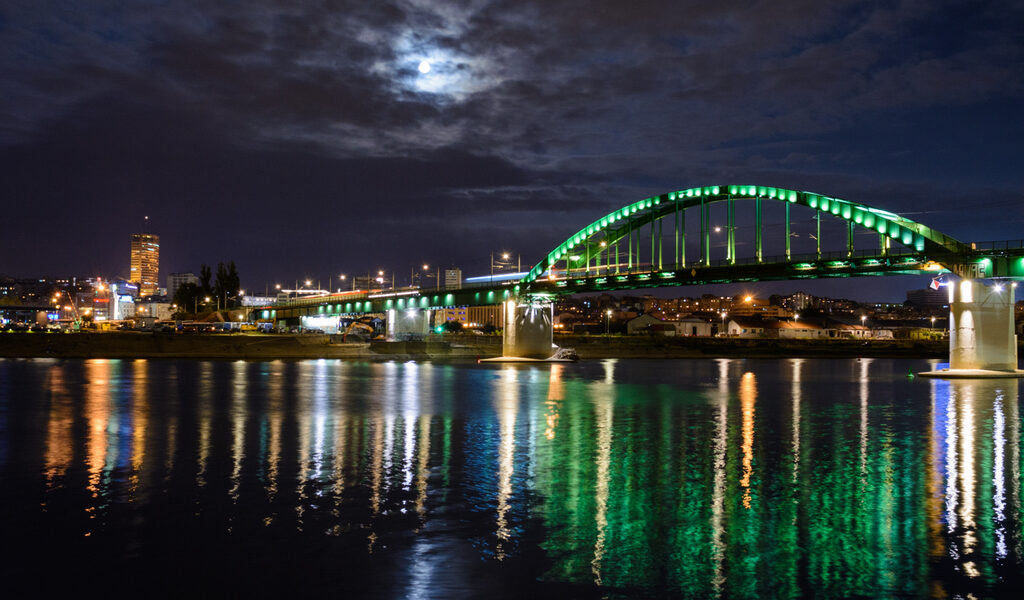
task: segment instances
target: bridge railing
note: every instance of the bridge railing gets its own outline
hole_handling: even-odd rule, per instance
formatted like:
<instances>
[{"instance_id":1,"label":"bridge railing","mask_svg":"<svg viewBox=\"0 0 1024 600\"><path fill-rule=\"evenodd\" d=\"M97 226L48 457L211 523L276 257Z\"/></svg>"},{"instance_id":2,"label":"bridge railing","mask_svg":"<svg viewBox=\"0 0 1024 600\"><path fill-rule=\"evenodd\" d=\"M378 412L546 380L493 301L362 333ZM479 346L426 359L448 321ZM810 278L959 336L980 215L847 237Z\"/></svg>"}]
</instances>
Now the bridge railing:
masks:
<instances>
[{"instance_id":1,"label":"bridge railing","mask_svg":"<svg viewBox=\"0 0 1024 600\"><path fill-rule=\"evenodd\" d=\"M727 258L715 259L708 262L694 261L679 265L663 264L659 269L649 263L641 263L628 266L621 263L596 267L592 265L589 270L583 269L563 270L555 272L555 278L640 274L712 267L718 267L810 263L822 261L834 261L880 259L896 257L909 257L920 256L921 253L911 248L902 247L889 249L884 255L875 250L861 250L850 253L846 251L832 251L784 255L767 256L759 260L755 256L741 257L731 260Z\"/></svg>"},{"instance_id":2,"label":"bridge railing","mask_svg":"<svg viewBox=\"0 0 1024 600\"><path fill-rule=\"evenodd\" d=\"M463 283L459 288L439 287L427 288L409 287L387 288L370 290L357 293L348 292L339 294L331 294L290 299L275 303L273 307L295 307L314 306L327 303L339 303L369 299L412 296L421 296L470 290L483 289L494 289L498 287L512 287L519 281L486 281L488 282Z\"/></svg>"},{"instance_id":3,"label":"bridge railing","mask_svg":"<svg viewBox=\"0 0 1024 600\"><path fill-rule=\"evenodd\" d=\"M1024 240L1000 240L996 241L971 242L972 249L981 251L992 250L1007 250L1024 249Z\"/></svg>"}]
</instances>

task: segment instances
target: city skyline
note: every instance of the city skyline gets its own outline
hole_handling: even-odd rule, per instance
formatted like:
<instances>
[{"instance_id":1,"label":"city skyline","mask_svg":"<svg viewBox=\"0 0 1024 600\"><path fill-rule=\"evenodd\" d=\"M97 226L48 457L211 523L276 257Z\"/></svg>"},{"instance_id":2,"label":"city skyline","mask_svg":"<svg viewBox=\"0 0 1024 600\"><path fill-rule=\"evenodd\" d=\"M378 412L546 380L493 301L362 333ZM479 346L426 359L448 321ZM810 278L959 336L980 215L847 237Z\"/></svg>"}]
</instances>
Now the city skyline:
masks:
<instances>
[{"instance_id":1,"label":"city skyline","mask_svg":"<svg viewBox=\"0 0 1024 600\"><path fill-rule=\"evenodd\" d=\"M971 3L920 6L843 3L746 7L624 7L614 3L546 4L483 2L459 9L432 3L385 2L288 9L258 3L245 13L184 4L109 8L83 2L70 9L5 8L0 76L8 93L0 103L0 163L10 199L7 235L0 239L0 272L13 276L124 274L123 239L149 214L151 230L162 235L164 272L195 271L199 264L234 259L247 287L386 269L399 275L422 263L460 267L467 276L486 274L491 253L513 251L530 267L580 226L631 201L691 186L746 182L813 191L897 212L965 241L1018 238L1024 215L1019 149L1024 52L1018 38L1024 19L1020 7ZM921 278L758 284L757 294L799 289L866 300L895 299L928 283Z\"/></svg>"}]
</instances>

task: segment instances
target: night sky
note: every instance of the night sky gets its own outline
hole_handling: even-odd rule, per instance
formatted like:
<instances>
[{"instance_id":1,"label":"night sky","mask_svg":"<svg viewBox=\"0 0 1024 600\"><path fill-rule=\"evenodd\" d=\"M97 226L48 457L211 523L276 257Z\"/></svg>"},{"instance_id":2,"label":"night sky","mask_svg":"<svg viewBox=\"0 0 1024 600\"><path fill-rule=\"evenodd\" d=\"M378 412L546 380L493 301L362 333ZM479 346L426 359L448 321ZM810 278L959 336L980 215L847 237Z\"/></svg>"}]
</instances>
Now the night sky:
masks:
<instances>
[{"instance_id":1,"label":"night sky","mask_svg":"<svg viewBox=\"0 0 1024 600\"><path fill-rule=\"evenodd\" d=\"M386 269L403 282L414 264L457 265L468 275L487 271L490 252L521 254L525 269L579 228L613 209L651 195L701 185L751 183L818 192L898 212L965 241L1024 238L1024 4L1017 2L829 2L797 0L753 2L385 1L327 2L134 2L6 2L0 5L0 273L12 276L126 276L130 233L146 228L161 236L161 285L169 271L198 271L200 263L236 260L244 287L262 293L264 285ZM758 293L801 289L860 299L903 299L906 288L925 286L920 277L820 283L746 284Z\"/></svg>"}]
</instances>

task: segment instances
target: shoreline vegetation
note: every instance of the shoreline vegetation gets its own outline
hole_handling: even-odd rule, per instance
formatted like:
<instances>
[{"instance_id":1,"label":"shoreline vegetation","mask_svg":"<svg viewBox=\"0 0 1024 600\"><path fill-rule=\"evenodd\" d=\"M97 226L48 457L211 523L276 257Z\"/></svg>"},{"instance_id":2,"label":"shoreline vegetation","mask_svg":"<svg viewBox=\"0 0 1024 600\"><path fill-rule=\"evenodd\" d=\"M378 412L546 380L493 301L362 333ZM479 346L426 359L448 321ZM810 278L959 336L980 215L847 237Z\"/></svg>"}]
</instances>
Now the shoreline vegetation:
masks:
<instances>
[{"instance_id":1,"label":"shoreline vegetation","mask_svg":"<svg viewBox=\"0 0 1024 600\"><path fill-rule=\"evenodd\" d=\"M158 358L231 359L261 360L322 358L364 360L463 360L501 356L501 336L448 335L432 336L426 341L399 341L341 342L341 336L300 334L189 334L136 332L60 333L0 334L0 358L109 358L113 359ZM575 349L581 359L624 358L787 358L843 358L848 357L901 358L948 358L948 341L827 339L805 340L762 338L740 338L556 335L554 341L557 346Z\"/></svg>"}]
</instances>

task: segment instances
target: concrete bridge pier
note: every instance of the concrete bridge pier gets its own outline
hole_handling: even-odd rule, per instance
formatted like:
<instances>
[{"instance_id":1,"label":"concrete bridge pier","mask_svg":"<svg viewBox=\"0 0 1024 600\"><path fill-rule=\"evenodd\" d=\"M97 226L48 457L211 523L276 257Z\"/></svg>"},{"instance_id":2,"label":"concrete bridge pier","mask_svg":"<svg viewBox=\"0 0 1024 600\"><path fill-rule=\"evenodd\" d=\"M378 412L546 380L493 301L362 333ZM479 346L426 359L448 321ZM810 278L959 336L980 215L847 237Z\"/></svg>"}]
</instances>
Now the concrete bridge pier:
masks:
<instances>
[{"instance_id":1,"label":"concrete bridge pier","mask_svg":"<svg viewBox=\"0 0 1024 600\"><path fill-rule=\"evenodd\" d=\"M515 299L506 301L504 305L503 356L512 357L544 359L553 355L553 303L549 301Z\"/></svg>"},{"instance_id":2,"label":"concrete bridge pier","mask_svg":"<svg viewBox=\"0 0 1024 600\"><path fill-rule=\"evenodd\" d=\"M396 341L421 340L426 338L430 332L432 311L428 309L414 308L389 309L386 314L386 336L388 340Z\"/></svg>"},{"instance_id":3,"label":"concrete bridge pier","mask_svg":"<svg viewBox=\"0 0 1024 600\"><path fill-rule=\"evenodd\" d=\"M975 280L963 279L950 283L950 360L949 369L922 374L943 377L987 377L1024 376L1024 371L1017 371L1017 338L1014 327L1014 286L1008 283L985 283Z\"/></svg>"}]
</instances>

